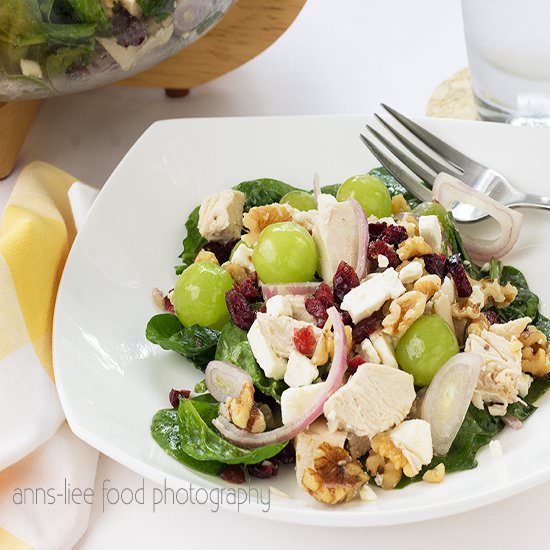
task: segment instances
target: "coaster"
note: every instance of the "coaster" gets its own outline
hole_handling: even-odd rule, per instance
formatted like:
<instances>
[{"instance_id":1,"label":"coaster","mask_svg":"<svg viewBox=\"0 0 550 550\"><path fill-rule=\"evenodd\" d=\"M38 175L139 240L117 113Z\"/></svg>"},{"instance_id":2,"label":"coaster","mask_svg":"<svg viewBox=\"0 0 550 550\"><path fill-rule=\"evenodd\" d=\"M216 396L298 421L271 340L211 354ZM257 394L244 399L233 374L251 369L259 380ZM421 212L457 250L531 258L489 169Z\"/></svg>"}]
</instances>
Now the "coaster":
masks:
<instances>
[{"instance_id":1,"label":"coaster","mask_svg":"<svg viewBox=\"0 0 550 550\"><path fill-rule=\"evenodd\" d=\"M428 103L427 110L427 115L435 117L463 119L470 120L480 120L476 107L471 85L470 71L466 68L455 74L450 78L439 85L434 91Z\"/></svg>"}]
</instances>

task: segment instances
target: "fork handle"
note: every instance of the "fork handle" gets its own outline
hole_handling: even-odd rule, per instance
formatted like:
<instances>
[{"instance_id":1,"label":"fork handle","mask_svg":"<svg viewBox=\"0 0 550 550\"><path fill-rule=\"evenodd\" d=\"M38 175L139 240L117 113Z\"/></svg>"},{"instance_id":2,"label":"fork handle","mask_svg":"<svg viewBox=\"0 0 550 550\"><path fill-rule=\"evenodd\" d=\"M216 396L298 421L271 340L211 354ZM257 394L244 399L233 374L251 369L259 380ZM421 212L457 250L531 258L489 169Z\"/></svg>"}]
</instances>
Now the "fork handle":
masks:
<instances>
[{"instance_id":1,"label":"fork handle","mask_svg":"<svg viewBox=\"0 0 550 550\"><path fill-rule=\"evenodd\" d=\"M534 194L530 194L526 193L518 200L509 206L518 207L526 207L550 210L550 197L542 196Z\"/></svg>"}]
</instances>

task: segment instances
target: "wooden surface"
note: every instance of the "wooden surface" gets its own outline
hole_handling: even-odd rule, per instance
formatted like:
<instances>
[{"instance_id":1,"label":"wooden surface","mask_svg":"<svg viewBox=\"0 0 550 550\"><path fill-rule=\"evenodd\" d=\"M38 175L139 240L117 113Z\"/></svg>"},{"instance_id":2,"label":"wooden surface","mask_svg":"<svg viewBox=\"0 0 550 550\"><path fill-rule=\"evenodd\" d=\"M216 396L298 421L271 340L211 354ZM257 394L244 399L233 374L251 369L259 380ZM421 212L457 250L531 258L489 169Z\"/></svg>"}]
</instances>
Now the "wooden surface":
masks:
<instances>
[{"instance_id":1,"label":"wooden surface","mask_svg":"<svg viewBox=\"0 0 550 550\"><path fill-rule=\"evenodd\" d=\"M202 38L173 57L144 72L123 81L119 84L130 86L159 87L174 89L188 89L207 82L236 68L258 55L279 38L291 24L299 13L306 0L237 0L236 4L231 8L218 25Z\"/></svg>"},{"instance_id":2,"label":"wooden surface","mask_svg":"<svg viewBox=\"0 0 550 550\"><path fill-rule=\"evenodd\" d=\"M12 171L15 165L19 151L31 126L33 120L41 104L41 100L35 100L33 101L23 101L6 104L0 107L0 179L7 177Z\"/></svg>"}]
</instances>

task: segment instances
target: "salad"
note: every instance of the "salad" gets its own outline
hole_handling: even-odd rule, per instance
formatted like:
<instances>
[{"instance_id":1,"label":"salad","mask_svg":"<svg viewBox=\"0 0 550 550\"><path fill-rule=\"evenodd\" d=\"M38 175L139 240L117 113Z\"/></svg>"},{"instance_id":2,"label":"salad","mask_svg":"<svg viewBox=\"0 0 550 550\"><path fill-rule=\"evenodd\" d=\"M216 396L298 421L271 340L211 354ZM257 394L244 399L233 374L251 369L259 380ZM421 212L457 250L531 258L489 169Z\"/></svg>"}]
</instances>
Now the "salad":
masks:
<instances>
[{"instance_id":1,"label":"salad","mask_svg":"<svg viewBox=\"0 0 550 550\"><path fill-rule=\"evenodd\" d=\"M141 70L175 53L211 28L232 4L231 0L3 0L0 3L0 101L4 100L47 96L57 93L81 90L111 82L137 70Z\"/></svg>"},{"instance_id":2,"label":"salad","mask_svg":"<svg viewBox=\"0 0 550 550\"><path fill-rule=\"evenodd\" d=\"M517 431L536 409L534 404L550 385L550 322L539 310L539 301L518 269L502 264L500 258L516 244L522 216L473 190L452 177L441 173L434 184L432 202L420 203L381 167L356 177L308 192L274 179L250 180L206 197L189 215L175 287L167 293L154 289L154 302L165 311L150 318L145 334L150 341L183 356L205 375L195 388L173 388L169 395L170 407L156 412L150 430L159 446L184 465L238 484L247 476L271 479L282 467L295 467L297 484L319 502L332 505L356 499L375 500L380 489L393 490L414 482L440 483L449 473L476 468L476 451L488 444L498 447L495 436L506 427ZM483 206L501 226L501 234L490 241L459 233L448 210L460 200Z\"/></svg>"}]
</instances>

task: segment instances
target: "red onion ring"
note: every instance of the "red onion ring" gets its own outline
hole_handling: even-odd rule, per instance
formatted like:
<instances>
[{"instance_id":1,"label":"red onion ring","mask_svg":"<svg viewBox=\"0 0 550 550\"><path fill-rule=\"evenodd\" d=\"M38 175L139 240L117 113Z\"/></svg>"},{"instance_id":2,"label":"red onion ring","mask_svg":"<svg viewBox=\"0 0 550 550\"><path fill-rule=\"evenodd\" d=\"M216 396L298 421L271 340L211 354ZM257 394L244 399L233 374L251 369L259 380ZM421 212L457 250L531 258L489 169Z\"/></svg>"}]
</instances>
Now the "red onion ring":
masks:
<instances>
[{"instance_id":1,"label":"red onion ring","mask_svg":"<svg viewBox=\"0 0 550 550\"><path fill-rule=\"evenodd\" d=\"M501 231L500 235L494 239L483 239L468 235L462 235L463 244L474 261L481 263L489 261L492 257L501 258L511 250L518 240L523 216L518 212L501 204L485 194L466 185L456 178L448 174L441 172L435 179L433 187L433 198L441 203L444 208L450 210L456 202L464 202L484 211L499 224Z\"/></svg>"},{"instance_id":2,"label":"red onion ring","mask_svg":"<svg viewBox=\"0 0 550 550\"><path fill-rule=\"evenodd\" d=\"M522 428L523 428L523 422L517 418L511 415L506 414L508 415L503 416L502 419L505 424L509 427L514 430L518 430Z\"/></svg>"},{"instance_id":3,"label":"red onion ring","mask_svg":"<svg viewBox=\"0 0 550 550\"><path fill-rule=\"evenodd\" d=\"M306 282L304 283L272 284L267 284L261 285L261 288L263 299L266 300L276 295L306 295L313 294L321 284L317 282Z\"/></svg>"},{"instance_id":4,"label":"red onion ring","mask_svg":"<svg viewBox=\"0 0 550 550\"><path fill-rule=\"evenodd\" d=\"M299 433L303 432L306 428L322 414L324 403L341 385L342 379L347 367L347 340L341 316L334 306L326 310L334 326L334 356L323 390L309 411L305 413L300 417L289 423L273 430L261 433L252 433L238 428L223 416L219 416L211 422L227 440L243 448L255 448L289 440Z\"/></svg>"},{"instance_id":5,"label":"red onion ring","mask_svg":"<svg viewBox=\"0 0 550 550\"><path fill-rule=\"evenodd\" d=\"M355 199L351 198L349 200L353 207L357 218L358 234L358 250L356 270L357 275L360 281L367 275L368 263L369 230L368 221L361 205L355 200Z\"/></svg>"},{"instance_id":6,"label":"red onion ring","mask_svg":"<svg viewBox=\"0 0 550 550\"><path fill-rule=\"evenodd\" d=\"M209 362L205 370L205 380L206 386L211 395L220 403L224 403L228 397L239 397L243 385L246 381L252 383L252 379L248 373L231 363L223 361L214 360Z\"/></svg>"}]
</instances>

